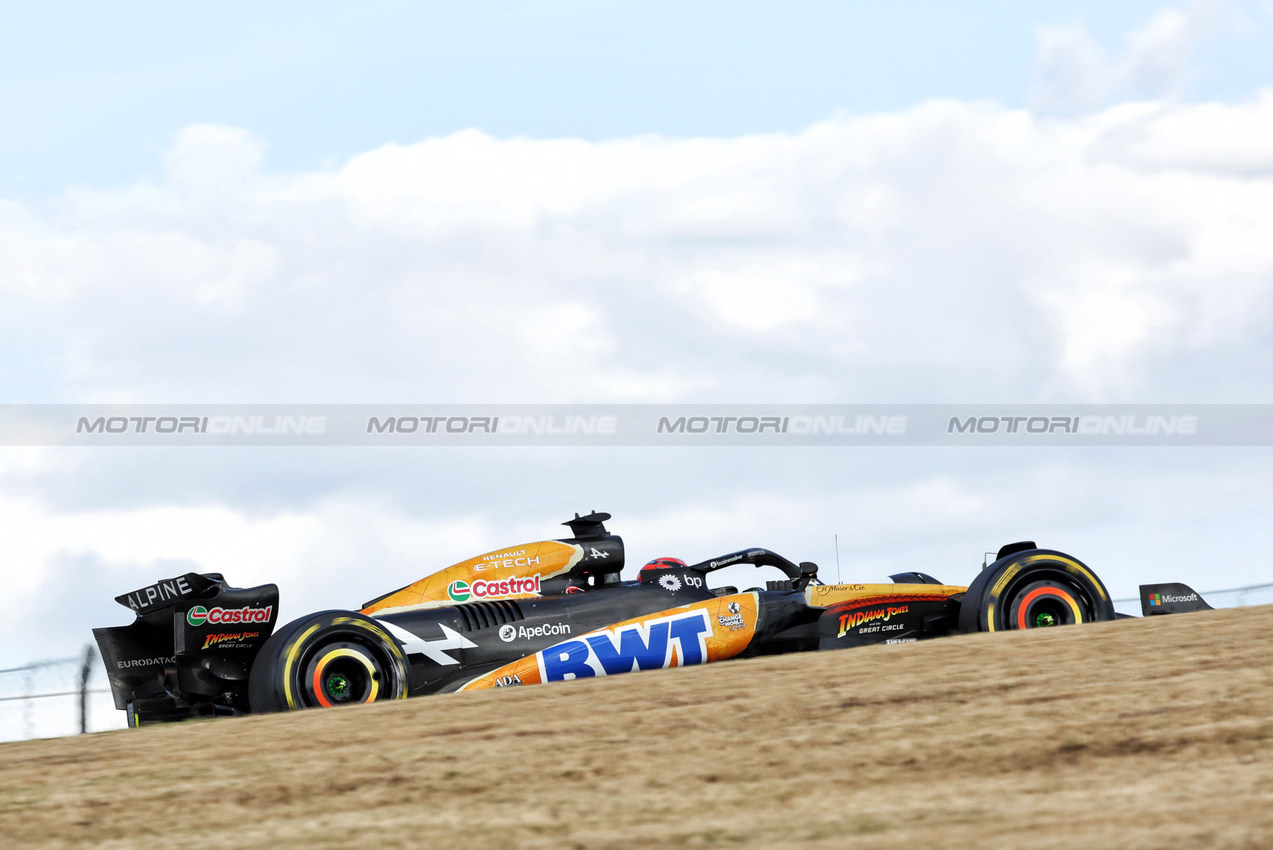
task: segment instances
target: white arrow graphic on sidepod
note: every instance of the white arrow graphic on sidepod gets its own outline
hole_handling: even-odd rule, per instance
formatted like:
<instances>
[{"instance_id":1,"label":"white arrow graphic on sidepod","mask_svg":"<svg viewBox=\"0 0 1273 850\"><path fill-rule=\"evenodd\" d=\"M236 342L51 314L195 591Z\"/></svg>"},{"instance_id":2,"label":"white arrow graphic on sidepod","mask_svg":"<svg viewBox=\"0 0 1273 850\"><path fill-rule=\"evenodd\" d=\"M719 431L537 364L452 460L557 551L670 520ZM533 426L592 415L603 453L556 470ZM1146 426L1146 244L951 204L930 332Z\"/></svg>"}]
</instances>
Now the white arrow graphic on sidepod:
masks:
<instances>
[{"instance_id":1,"label":"white arrow graphic on sidepod","mask_svg":"<svg viewBox=\"0 0 1273 850\"><path fill-rule=\"evenodd\" d=\"M404 645L403 650L407 655L422 654L439 665L457 665L459 661L446 654L446 650L453 650L476 647L476 644L444 624L440 624L444 637L438 640L428 641L397 625L381 620L380 624L387 628Z\"/></svg>"}]
</instances>

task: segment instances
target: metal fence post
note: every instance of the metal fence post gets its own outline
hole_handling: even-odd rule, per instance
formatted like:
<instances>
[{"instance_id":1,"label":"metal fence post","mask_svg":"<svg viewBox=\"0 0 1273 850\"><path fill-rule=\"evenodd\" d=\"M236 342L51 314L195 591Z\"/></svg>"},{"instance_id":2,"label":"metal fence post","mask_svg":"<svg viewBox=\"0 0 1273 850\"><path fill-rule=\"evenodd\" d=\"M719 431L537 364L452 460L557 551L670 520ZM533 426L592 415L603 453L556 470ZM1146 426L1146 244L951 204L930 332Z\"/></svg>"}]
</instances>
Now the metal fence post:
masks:
<instances>
[{"instance_id":1,"label":"metal fence post","mask_svg":"<svg viewBox=\"0 0 1273 850\"><path fill-rule=\"evenodd\" d=\"M83 665L81 670L79 694L80 700L80 734L88 733L88 685L95 657L94 647L90 644L86 646Z\"/></svg>"},{"instance_id":2,"label":"metal fence post","mask_svg":"<svg viewBox=\"0 0 1273 850\"><path fill-rule=\"evenodd\" d=\"M34 736L33 713L33 700L27 699L23 702L24 737L29 739ZM26 668L25 685L26 683L26 696L29 697L34 693L34 675L36 668L33 666Z\"/></svg>"}]
</instances>

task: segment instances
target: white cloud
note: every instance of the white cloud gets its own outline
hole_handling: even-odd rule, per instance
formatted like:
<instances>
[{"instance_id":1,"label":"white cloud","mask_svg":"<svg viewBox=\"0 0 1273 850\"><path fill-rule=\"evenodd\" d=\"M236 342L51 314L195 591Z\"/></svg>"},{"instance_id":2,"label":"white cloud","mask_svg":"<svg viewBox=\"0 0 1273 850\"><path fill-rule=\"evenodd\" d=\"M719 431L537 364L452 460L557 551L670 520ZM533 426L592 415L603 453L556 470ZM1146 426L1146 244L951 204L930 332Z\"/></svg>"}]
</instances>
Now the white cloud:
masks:
<instances>
[{"instance_id":1,"label":"white cloud","mask_svg":"<svg viewBox=\"0 0 1273 850\"><path fill-rule=\"evenodd\" d=\"M688 279L690 288L698 289L713 312L722 320L744 330L765 331L796 322L807 322L815 317L817 306L816 291L801 278L805 276L799 268L761 266L729 270L706 269Z\"/></svg>"},{"instance_id":2,"label":"white cloud","mask_svg":"<svg viewBox=\"0 0 1273 850\"><path fill-rule=\"evenodd\" d=\"M77 190L49 209L7 204L0 213L0 327L28 329L59 351L48 398L273 401L419 399L445 401L696 400L966 400L971 392L1021 400L1156 399L1166 390L1204 397L1218 389L1209 381L1182 386L1170 367L1182 356L1221 363L1239 346L1258 345L1268 318L1273 194L1262 179L1273 144L1273 94L1240 105L1126 104L1076 119L1043 118L987 105L937 101L895 114L834 118L799 133L731 139L496 140L475 131L367 152L336 171L284 176L260 171L260 144L241 131L201 126L182 133L173 152L170 182L115 191Z\"/></svg>"},{"instance_id":3,"label":"white cloud","mask_svg":"<svg viewBox=\"0 0 1273 850\"><path fill-rule=\"evenodd\" d=\"M172 189L183 189L200 197L234 191L244 182L255 176L264 158L265 146L248 132L242 129L213 125L190 125L178 132L173 146L164 157L165 171Z\"/></svg>"},{"instance_id":4,"label":"white cloud","mask_svg":"<svg viewBox=\"0 0 1273 850\"><path fill-rule=\"evenodd\" d=\"M1109 276L1099 276L1105 286L1098 285L1086 290L1064 292L1049 299L1065 330L1066 343L1062 363L1063 367L1072 374L1086 376L1105 368L1105 377L1116 386L1129 380L1127 373L1109 372L1109 364L1133 364L1136 360L1136 349L1147 343L1152 334L1170 324L1174 316L1162 300L1147 292L1124 292L1109 284Z\"/></svg>"},{"instance_id":5,"label":"white cloud","mask_svg":"<svg viewBox=\"0 0 1273 850\"><path fill-rule=\"evenodd\" d=\"M1197 45L1214 33L1227 3L1222 0L1193 0L1181 8L1166 7L1156 11L1143 26L1126 35L1121 57L1109 57L1082 25L1045 27L1038 31L1037 80L1033 98L1035 107L1044 112L1082 112L1101 106L1114 96L1128 96L1177 98L1183 93L1193 67L1191 61Z\"/></svg>"},{"instance_id":6,"label":"white cloud","mask_svg":"<svg viewBox=\"0 0 1273 850\"><path fill-rule=\"evenodd\" d=\"M1268 128L1273 122L1273 91L1260 91L1250 102L1241 104L1207 103L1176 106L1139 104L1112 111L1126 117L1106 130L1108 141L1101 155L1127 166L1148 170L1173 170L1235 178L1267 177L1273 170L1273 151L1267 143Z\"/></svg>"},{"instance_id":7,"label":"white cloud","mask_svg":"<svg viewBox=\"0 0 1273 850\"><path fill-rule=\"evenodd\" d=\"M1036 109L1047 112L1063 112L1087 110L1102 105L1114 89L1113 72L1109 61L1100 47L1082 26L1066 26L1044 28L1037 33L1038 51L1036 72L1038 79L1033 99Z\"/></svg>"}]
</instances>

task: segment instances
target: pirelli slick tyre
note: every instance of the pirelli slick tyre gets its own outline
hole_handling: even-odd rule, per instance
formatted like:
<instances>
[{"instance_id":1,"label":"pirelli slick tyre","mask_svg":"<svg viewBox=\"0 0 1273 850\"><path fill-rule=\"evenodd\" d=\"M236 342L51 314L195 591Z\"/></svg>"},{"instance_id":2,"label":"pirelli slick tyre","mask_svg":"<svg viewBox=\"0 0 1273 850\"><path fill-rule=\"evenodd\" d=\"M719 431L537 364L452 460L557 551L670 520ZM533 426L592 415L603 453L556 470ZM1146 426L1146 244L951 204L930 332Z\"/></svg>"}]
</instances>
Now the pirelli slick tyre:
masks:
<instances>
[{"instance_id":1,"label":"pirelli slick tyre","mask_svg":"<svg viewBox=\"0 0 1273 850\"><path fill-rule=\"evenodd\" d=\"M998 631L1047 627L1115 619L1115 613L1107 589L1092 570L1069 555L1051 550L1032 549L1007 555L982 571L969 587L960 608L959 625L961 632Z\"/></svg>"},{"instance_id":2,"label":"pirelli slick tyre","mask_svg":"<svg viewBox=\"0 0 1273 850\"><path fill-rule=\"evenodd\" d=\"M400 645L381 625L369 617L349 611L327 611L310 615L288 624L274 633L263 646L256 658L249 676L249 704L253 712L272 712L317 707L330 707L404 698L408 695L408 665Z\"/></svg>"}]
</instances>

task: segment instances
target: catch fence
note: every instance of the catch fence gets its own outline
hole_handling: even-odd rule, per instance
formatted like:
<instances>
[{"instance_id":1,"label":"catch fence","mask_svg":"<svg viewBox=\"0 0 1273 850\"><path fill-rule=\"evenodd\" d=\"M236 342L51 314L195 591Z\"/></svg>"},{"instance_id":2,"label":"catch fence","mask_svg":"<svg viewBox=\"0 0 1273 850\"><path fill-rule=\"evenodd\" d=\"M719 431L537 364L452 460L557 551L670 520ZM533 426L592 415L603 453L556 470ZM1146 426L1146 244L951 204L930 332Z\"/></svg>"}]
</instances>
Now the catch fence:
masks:
<instances>
[{"instance_id":1,"label":"catch fence","mask_svg":"<svg viewBox=\"0 0 1273 850\"><path fill-rule=\"evenodd\" d=\"M47 660L7 669L0 669L0 742L62 736L119 727L120 723L114 716L114 706L95 648L90 645L77 657Z\"/></svg>"}]
</instances>

